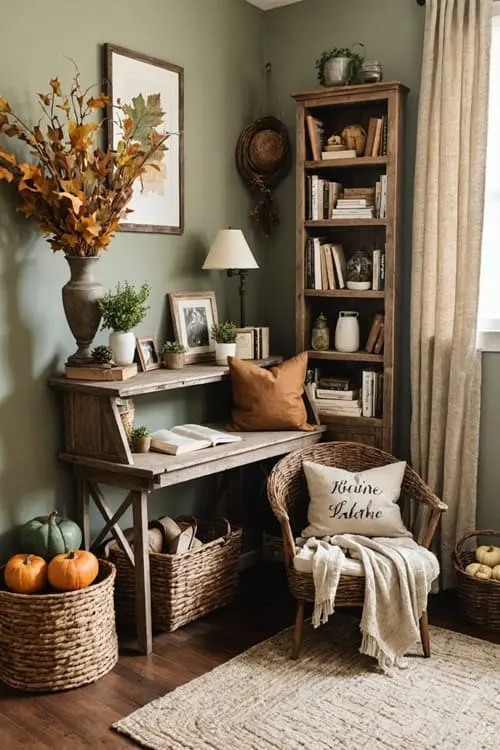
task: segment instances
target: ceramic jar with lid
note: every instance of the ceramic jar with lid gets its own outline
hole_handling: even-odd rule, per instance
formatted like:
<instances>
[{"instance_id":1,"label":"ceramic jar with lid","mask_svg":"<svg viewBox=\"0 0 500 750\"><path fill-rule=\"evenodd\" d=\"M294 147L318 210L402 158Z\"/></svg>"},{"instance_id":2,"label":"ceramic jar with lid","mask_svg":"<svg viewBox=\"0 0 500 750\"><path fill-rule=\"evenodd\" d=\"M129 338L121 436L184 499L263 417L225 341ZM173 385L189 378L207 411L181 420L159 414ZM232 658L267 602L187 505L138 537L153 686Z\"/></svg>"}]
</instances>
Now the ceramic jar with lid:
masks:
<instances>
[{"instance_id":1,"label":"ceramic jar with lid","mask_svg":"<svg viewBox=\"0 0 500 750\"><path fill-rule=\"evenodd\" d=\"M311 343L312 349L318 351L325 351L329 349L330 341L330 330L327 324L327 320L324 314L320 313L314 322L314 326L312 330Z\"/></svg>"},{"instance_id":2,"label":"ceramic jar with lid","mask_svg":"<svg viewBox=\"0 0 500 750\"><path fill-rule=\"evenodd\" d=\"M379 61L373 60L369 61L364 61L362 67L362 78L365 83L376 83L382 81L383 76L382 67Z\"/></svg>"},{"instance_id":3,"label":"ceramic jar with lid","mask_svg":"<svg viewBox=\"0 0 500 750\"><path fill-rule=\"evenodd\" d=\"M355 311L340 311L335 332L335 349L340 352L355 352L359 350L360 336L358 318L359 313Z\"/></svg>"}]
</instances>

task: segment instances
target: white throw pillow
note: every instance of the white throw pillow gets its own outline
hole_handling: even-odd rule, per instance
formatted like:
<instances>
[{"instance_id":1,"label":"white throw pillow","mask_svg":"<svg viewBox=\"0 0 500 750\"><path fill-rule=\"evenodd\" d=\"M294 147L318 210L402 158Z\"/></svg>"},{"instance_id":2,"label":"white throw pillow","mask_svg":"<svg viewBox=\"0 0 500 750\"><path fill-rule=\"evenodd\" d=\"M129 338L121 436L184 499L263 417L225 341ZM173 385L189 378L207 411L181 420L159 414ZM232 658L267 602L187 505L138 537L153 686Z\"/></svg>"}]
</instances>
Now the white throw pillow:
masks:
<instances>
[{"instance_id":1,"label":"white throw pillow","mask_svg":"<svg viewBox=\"0 0 500 750\"><path fill-rule=\"evenodd\" d=\"M411 535L402 522L400 511L397 503L400 493L406 465L404 461L397 462L356 473L304 460L303 465L309 493L308 525L302 532L303 537L319 537L350 533L368 536L401 537Z\"/></svg>"}]
</instances>

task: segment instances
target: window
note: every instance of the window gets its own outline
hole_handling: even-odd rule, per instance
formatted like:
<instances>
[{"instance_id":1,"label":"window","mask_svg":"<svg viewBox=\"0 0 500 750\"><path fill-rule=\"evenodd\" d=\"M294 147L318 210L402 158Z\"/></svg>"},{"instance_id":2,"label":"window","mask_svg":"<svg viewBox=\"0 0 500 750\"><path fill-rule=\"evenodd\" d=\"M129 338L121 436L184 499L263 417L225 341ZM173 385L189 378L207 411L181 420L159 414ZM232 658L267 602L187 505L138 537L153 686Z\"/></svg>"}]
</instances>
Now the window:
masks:
<instances>
[{"instance_id":1,"label":"window","mask_svg":"<svg viewBox=\"0 0 500 750\"><path fill-rule=\"evenodd\" d=\"M478 343L481 349L500 350L500 167L500 22L500 1L494 4L492 24L492 36L490 90L486 176L481 273L478 318Z\"/></svg>"}]
</instances>

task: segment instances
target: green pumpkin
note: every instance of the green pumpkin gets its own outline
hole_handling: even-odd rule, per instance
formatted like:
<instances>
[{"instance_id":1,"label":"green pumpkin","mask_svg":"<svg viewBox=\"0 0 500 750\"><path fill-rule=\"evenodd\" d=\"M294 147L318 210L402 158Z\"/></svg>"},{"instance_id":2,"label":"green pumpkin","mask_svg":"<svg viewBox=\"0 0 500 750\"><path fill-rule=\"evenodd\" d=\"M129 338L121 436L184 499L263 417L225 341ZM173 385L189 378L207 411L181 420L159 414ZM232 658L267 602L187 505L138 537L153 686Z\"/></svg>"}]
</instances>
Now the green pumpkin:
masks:
<instances>
[{"instance_id":1,"label":"green pumpkin","mask_svg":"<svg viewBox=\"0 0 500 750\"><path fill-rule=\"evenodd\" d=\"M82 542L82 533L78 525L71 520L59 517L56 510L48 516L34 518L21 527L20 535L21 551L42 557L48 562L53 559L56 555L71 551L79 548Z\"/></svg>"}]
</instances>

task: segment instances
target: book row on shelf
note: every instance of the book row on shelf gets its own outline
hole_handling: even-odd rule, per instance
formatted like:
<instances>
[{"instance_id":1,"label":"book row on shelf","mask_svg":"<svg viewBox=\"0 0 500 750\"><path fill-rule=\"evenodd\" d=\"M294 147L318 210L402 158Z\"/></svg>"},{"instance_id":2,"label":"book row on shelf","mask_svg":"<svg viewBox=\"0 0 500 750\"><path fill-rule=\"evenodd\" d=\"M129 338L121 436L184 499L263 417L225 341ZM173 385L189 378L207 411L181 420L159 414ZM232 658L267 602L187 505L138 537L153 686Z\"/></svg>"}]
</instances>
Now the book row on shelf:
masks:
<instances>
[{"instance_id":1,"label":"book row on shelf","mask_svg":"<svg viewBox=\"0 0 500 750\"><path fill-rule=\"evenodd\" d=\"M363 135L364 143L361 148L351 148L346 145L346 136L333 133L325 139L325 129L323 121L309 113L306 117L306 123L313 161L328 160L336 160L349 158L366 157L376 158L387 155L387 146L388 132L386 116L370 118L367 131L361 126L355 126Z\"/></svg>"},{"instance_id":2,"label":"book row on shelf","mask_svg":"<svg viewBox=\"0 0 500 750\"><path fill-rule=\"evenodd\" d=\"M316 237L308 237L306 241L305 254L305 288L313 290L332 290L349 288L349 265L346 261L345 253L342 244L326 242L324 239ZM385 285L385 251L375 247L371 254L371 289L375 291L384 291Z\"/></svg>"},{"instance_id":3,"label":"book row on shelf","mask_svg":"<svg viewBox=\"0 0 500 750\"><path fill-rule=\"evenodd\" d=\"M317 381L313 381L310 386L313 403L319 417L328 415L358 417L373 417L380 418L382 414L383 390L383 373L369 369L361 371L359 383L355 378L347 377L319 377Z\"/></svg>"},{"instance_id":4,"label":"book row on shelf","mask_svg":"<svg viewBox=\"0 0 500 750\"><path fill-rule=\"evenodd\" d=\"M383 219L387 217L387 175L382 174L373 186L353 188L344 187L341 183L314 175L306 175L306 220L312 220L351 219L351 218L370 219L376 218Z\"/></svg>"}]
</instances>

